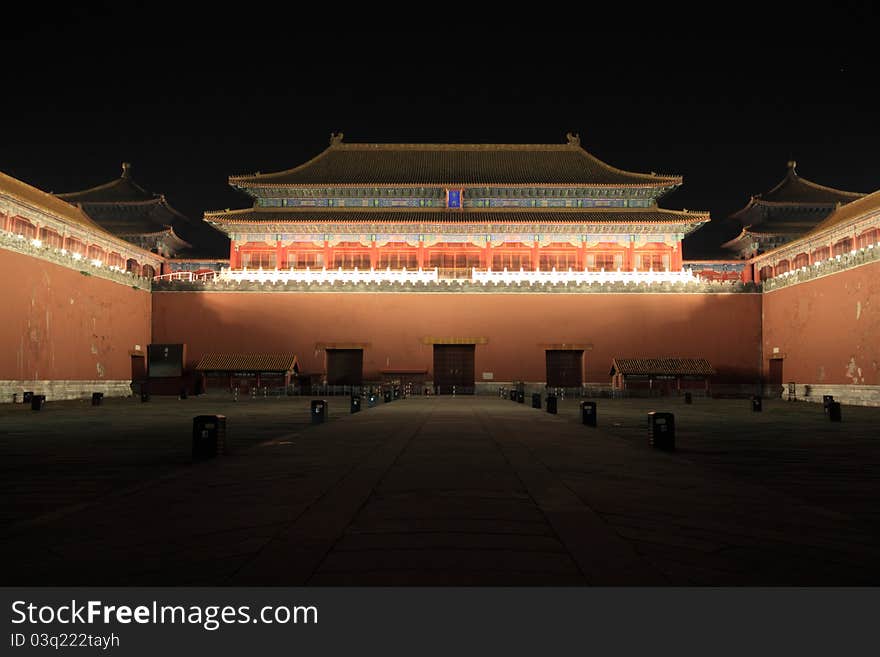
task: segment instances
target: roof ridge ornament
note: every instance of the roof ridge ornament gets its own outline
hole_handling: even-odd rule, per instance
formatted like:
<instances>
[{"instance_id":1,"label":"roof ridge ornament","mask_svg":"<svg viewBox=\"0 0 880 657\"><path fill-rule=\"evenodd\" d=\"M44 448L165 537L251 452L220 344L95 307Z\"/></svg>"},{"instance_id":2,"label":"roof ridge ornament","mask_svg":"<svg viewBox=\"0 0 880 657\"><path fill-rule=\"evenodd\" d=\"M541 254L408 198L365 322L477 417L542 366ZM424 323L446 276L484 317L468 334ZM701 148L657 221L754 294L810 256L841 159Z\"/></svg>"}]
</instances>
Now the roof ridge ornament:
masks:
<instances>
[{"instance_id":1,"label":"roof ridge ornament","mask_svg":"<svg viewBox=\"0 0 880 657\"><path fill-rule=\"evenodd\" d=\"M787 166L790 171L794 174L796 174L795 170L797 165L796 161L792 159L787 162Z\"/></svg>"},{"instance_id":2,"label":"roof ridge ornament","mask_svg":"<svg viewBox=\"0 0 880 657\"><path fill-rule=\"evenodd\" d=\"M578 133L567 132L566 135L567 144L573 146L580 146L580 138Z\"/></svg>"},{"instance_id":3,"label":"roof ridge ornament","mask_svg":"<svg viewBox=\"0 0 880 657\"><path fill-rule=\"evenodd\" d=\"M127 162L122 162L122 178L128 178L130 177L131 163Z\"/></svg>"},{"instance_id":4,"label":"roof ridge ornament","mask_svg":"<svg viewBox=\"0 0 880 657\"><path fill-rule=\"evenodd\" d=\"M330 145L333 146L341 144L343 140L344 133L340 131L341 132L331 132L330 139Z\"/></svg>"}]
</instances>

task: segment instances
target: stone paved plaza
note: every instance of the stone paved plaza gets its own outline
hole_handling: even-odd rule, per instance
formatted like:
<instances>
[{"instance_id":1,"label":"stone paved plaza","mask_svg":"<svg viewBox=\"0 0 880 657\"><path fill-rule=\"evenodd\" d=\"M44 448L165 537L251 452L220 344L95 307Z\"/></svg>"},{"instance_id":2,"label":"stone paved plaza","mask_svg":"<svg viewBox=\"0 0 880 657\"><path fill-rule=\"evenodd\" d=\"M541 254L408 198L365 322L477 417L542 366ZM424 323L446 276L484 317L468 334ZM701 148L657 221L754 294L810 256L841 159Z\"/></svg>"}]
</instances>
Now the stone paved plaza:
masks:
<instances>
[{"instance_id":1,"label":"stone paved plaza","mask_svg":"<svg viewBox=\"0 0 880 657\"><path fill-rule=\"evenodd\" d=\"M4 583L19 585L880 585L880 516L877 512L880 408L843 407L843 423L830 423L817 404L765 400L763 413L752 413L748 400L598 400L599 428L581 425L577 399L561 401L558 416L495 397L408 398L350 415L347 398L329 398L330 418L324 425L309 425L309 398L231 399L207 396L192 399L108 400L98 408L86 402L51 402L39 413L21 405L0 407L0 553ZM229 454L195 465L190 458L192 416L220 412L229 418ZM664 409L676 414L677 452L660 452L648 446L646 413Z\"/></svg>"}]
</instances>

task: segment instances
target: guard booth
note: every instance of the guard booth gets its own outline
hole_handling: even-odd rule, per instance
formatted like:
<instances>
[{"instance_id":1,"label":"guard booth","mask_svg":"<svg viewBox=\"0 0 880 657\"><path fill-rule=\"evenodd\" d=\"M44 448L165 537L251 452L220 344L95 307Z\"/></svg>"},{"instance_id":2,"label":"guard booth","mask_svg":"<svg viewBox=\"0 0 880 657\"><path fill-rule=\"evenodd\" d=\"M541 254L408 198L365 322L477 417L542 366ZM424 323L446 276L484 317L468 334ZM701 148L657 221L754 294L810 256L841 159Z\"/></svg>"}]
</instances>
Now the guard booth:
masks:
<instances>
[{"instance_id":1,"label":"guard booth","mask_svg":"<svg viewBox=\"0 0 880 657\"><path fill-rule=\"evenodd\" d=\"M707 360L700 358L613 358L609 375L612 377L612 388L617 391L623 391L627 396L644 397L676 396L685 394L710 396L710 377L716 373Z\"/></svg>"},{"instance_id":2,"label":"guard booth","mask_svg":"<svg viewBox=\"0 0 880 657\"><path fill-rule=\"evenodd\" d=\"M287 390L291 383L291 378L299 373L299 366L295 354L272 354L208 353L203 356L198 363L196 370L201 380L201 389L207 393L220 390L227 391L237 390L244 396L252 394L261 395L265 387L274 395Z\"/></svg>"}]
</instances>

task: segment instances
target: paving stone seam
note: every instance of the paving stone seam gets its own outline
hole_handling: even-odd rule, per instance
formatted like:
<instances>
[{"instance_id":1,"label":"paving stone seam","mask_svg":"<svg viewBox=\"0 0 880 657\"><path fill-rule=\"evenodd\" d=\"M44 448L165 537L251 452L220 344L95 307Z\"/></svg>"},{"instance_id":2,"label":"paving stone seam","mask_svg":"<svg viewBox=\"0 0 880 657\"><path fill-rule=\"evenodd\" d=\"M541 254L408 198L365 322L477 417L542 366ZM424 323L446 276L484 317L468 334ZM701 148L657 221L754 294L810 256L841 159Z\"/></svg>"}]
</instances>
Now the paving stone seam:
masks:
<instances>
[{"instance_id":1,"label":"paving stone seam","mask_svg":"<svg viewBox=\"0 0 880 657\"><path fill-rule=\"evenodd\" d=\"M409 434L405 441L396 452L390 464L385 467L382 473L373 483L368 494L362 500L350 517L345 526L321 557L303 584L308 585L309 581L320 571L327 558L337 547L346 534L349 528L374 496L376 490L398 462L401 456L426 424L433 412L430 406L427 412L423 412L421 416L416 422L407 424L397 431L403 434L409 430ZM398 435L388 441L394 443Z\"/></svg>"},{"instance_id":2,"label":"paving stone seam","mask_svg":"<svg viewBox=\"0 0 880 657\"><path fill-rule=\"evenodd\" d=\"M490 422L489 410L479 413L484 426L499 446L513 469L533 498L537 481L525 482L523 475L542 477L560 487L579 506L575 512L583 523L588 523L594 532L594 537L604 544L605 566L610 565L614 572L594 568L595 561L590 554L584 554L575 544L583 542L578 530L583 530L583 525L567 526L563 521L568 519L567 514L558 511L550 512L536 499L535 504L547 518L551 526L588 582L593 585L623 584L666 585L670 583L667 577L655 564L639 553L629 541L620 535L587 503L574 491L522 441L508 437L516 435L516 431L502 431L500 428L509 429L512 422L500 417ZM523 461L518 466L513 463L517 458L516 452L524 454L530 463ZM557 421L562 418L533 417L538 421L549 422ZM535 470L531 474L523 470L523 466Z\"/></svg>"}]
</instances>

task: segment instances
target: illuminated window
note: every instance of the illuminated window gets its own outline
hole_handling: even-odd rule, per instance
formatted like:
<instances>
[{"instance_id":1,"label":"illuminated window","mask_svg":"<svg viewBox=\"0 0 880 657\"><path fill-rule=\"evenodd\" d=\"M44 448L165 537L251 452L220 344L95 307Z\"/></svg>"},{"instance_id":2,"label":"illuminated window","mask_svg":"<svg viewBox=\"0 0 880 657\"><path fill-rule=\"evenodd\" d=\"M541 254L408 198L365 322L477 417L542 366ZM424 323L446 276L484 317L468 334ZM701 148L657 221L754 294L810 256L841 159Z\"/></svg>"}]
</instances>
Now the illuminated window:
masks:
<instances>
[{"instance_id":1,"label":"illuminated window","mask_svg":"<svg viewBox=\"0 0 880 657\"><path fill-rule=\"evenodd\" d=\"M776 276L781 274L786 273L790 270L790 264L788 260L784 260L777 263L775 270Z\"/></svg>"},{"instance_id":2,"label":"illuminated window","mask_svg":"<svg viewBox=\"0 0 880 657\"><path fill-rule=\"evenodd\" d=\"M569 268L574 269L578 268L576 253L561 253L559 254L540 254L539 261L539 266L542 271L551 271L554 267L558 271L567 271Z\"/></svg>"},{"instance_id":3,"label":"illuminated window","mask_svg":"<svg viewBox=\"0 0 880 657\"><path fill-rule=\"evenodd\" d=\"M826 260L830 257L830 251L829 247L822 247L817 249L812 252L812 258L814 262Z\"/></svg>"},{"instance_id":4,"label":"illuminated window","mask_svg":"<svg viewBox=\"0 0 880 657\"><path fill-rule=\"evenodd\" d=\"M592 271L599 271L603 269L606 271L612 271L622 267L622 254L597 253L595 254L589 254L587 258L587 267Z\"/></svg>"},{"instance_id":5,"label":"illuminated window","mask_svg":"<svg viewBox=\"0 0 880 657\"><path fill-rule=\"evenodd\" d=\"M393 251L389 252L380 252L379 265L380 270L389 268L394 269L418 269L418 260L416 252L398 252Z\"/></svg>"},{"instance_id":6,"label":"illuminated window","mask_svg":"<svg viewBox=\"0 0 880 657\"><path fill-rule=\"evenodd\" d=\"M100 247L95 245L88 246L88 258L92 260L96 260L103 261L105 254L104 250Z\"/></svg>"},{"instance_id":7,"label":"illuminated window","mask_svg":"<svg viewBox=\"0 0 880 657\"><path fill-rule=\"evenodd\" d=\"M349 270L356 268L360 270L369 270L371 267L371 261L369 253L361 252L336 251L334 254L333 268L336 269L340 268Z\"/></svg>"},{"instance_id":8,"label":"illuminated window","mask_svg":"<svg viewBox=\"0 0 880 657\"><path fill-rule=\"evenodd\" d=\"M853 250L853 240L850 238L846 238L836 243L833 248L833 255L836 256L845 254Z\"/></svg>"},{"instance_id":9,"label":"illuminated window","mask_svg":"<svg viewBox=\"0 0 880 657\"><path fill-rule=\"evenodd\" d=\"M308 268L313 269L317 268L320 269L324 267L324 257L322 252L312 251L307 251L303 252L290 252L288 255L288 267L298 269L303 269Z\"/></svg>"},{"instance_id":10,"label":"illuminated window","mask_svg":"<svg viewBox=\"0 0 880 657\"><path fill-rule=\"evenodd\" d=\"M247 251L241 253L241 261L242 267L256 269L260 268L267 269L275 269L276 265L276 251Z\"/></svg>"},{"instance_id":11,"label":"illuminated window","mask_svg":"<svg viewBox=\"0 0 880 657\"><path fill-rule=\"evenodd\" d=\"M657 271L665 271L669 266L669 255L657 254L641 254L637 262L639 263L638 268L642 271L646 271L650 270Z\"/></svg>"},{"instance_id":12,"label":"illuminated window","mask_svg":"<svg viewBox=\"0 0 880 657\"><path fill-rule=\"evenodd\" d=\"M493 255L492 270L502 270L506 268L509 270L531 270L531 263L530 254L526 253L502 253Z\"/></svg>"},{"instance_id":13,"label":"illuminated window","mask_svg":"<svg viewBox=\"0 0 880 657\"><path fill-rule=\"evenodd\" d=\"M808 266L809 262L809 256L805 253L801 253L796 256L794 263L794 267L797 269Z\"/></svg>"},{"instance_id":14,"label":"illuminated window","mask_svg":"<svg viewBox=\"0 0 880 657\"><path fill-rule=\"evenodd\" d=\"M18 217L16 217L13 222L12 231L14 233L22 235L26 238L31 239L36 238L37 232L35 226L25 219Z\"/></svg>"},{"instance_id":15,"label":"illuminated window","mask_svg":"<svg viewBox=\"0 0 880 657\"><path fill-rule=\"evenodd\" d=\"M84 243L75 238L69 237L65 239L65 244L64 248L72 254L84 255L85 251L85 247Z\"/></svg>"},{"instance_id":16,"label":"illuminated window","mask_svg":"<svg viewBox=\"0 0 880 657\"><path fill-rule=\"evenodd\" d=\"M865 248L870 245L878 243L878 235L880 232L876 229L870 229L858 236L858 240L857 244L858 248Z\"/></svg>"},{"instance_id":17,"label":"illuminated window","mask_svg":"<svg viewBox=\"0 0 880 657\"><path fill-rule=\"evenodd\" d=\"M63 238L54 230L47 228L41 228L39 232L39 239L42 241L43 245L52 248L62 248Z\"/></svg>"}]
</instances>

